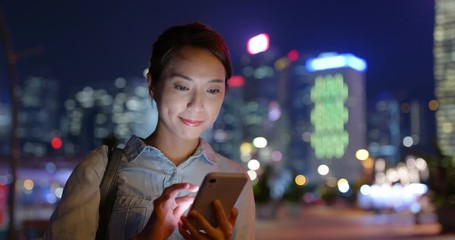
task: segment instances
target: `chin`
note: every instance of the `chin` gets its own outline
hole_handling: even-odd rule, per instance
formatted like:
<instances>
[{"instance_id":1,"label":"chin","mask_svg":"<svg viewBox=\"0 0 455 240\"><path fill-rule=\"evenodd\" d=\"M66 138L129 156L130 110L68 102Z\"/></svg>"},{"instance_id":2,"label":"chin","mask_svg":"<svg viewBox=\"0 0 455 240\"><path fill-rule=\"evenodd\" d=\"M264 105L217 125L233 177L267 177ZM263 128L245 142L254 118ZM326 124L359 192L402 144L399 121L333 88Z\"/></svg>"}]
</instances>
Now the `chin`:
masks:
<instances>
[{"instance_id":1,"label":"chin","mask_svg":"<svg viewBox=\"0 0 455 240\"><path fill-rule=\"evenodd\" d=\"M192 133L182 134L180 137L185 140L195 140L200 138L203 132L199 133Z\"/></svg>"},{"instance_id":2,"label":"chin","mask_svg":"<svg viewBox=\"0 0 455 240\"><path fill-rule=\"evenodd\" d=\"M190 136L192 137L187 136L183 136L180 138L186 141L192 141L199 140L200 136L200 135L198 136Z\"/></svg>"}]
</instances>

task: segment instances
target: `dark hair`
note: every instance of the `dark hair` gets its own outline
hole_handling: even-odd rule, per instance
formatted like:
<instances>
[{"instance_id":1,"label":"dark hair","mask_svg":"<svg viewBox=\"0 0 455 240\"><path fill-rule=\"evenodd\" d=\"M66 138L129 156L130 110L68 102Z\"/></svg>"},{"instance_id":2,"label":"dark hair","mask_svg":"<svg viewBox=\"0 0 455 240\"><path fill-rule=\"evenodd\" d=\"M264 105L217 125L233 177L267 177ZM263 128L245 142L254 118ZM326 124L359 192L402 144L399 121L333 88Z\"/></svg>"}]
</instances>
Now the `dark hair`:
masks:
<instances>
[{"instance_id":1,"label":"dark hair","mask_svg":"<svg viewBox=\"0 0 455 240\"><path fill-rule=\"evenodd\" d=\"M227 87L227 81L232 75L232 67L228 48L222 37L216 32L206 25L198 22L188 24L170 27L162 33L153 45L151 56L150 58L148 71L152 78L154 86L158 83L164 69L166 68L170 61L178 52L181 48L189 46L208 50L216 57L217 57L224 66L226 73L225 83Z\"/></svg>"}]
</instances>

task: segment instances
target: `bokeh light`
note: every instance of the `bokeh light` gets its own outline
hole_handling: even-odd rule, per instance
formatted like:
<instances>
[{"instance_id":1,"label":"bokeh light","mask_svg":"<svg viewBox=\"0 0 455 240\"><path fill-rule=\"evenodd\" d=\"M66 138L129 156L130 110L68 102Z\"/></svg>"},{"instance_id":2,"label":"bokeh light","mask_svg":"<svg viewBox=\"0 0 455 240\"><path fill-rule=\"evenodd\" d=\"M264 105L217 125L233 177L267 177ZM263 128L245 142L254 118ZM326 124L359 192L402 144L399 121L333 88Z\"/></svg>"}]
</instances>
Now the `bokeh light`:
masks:
<instances>
[{"instance_id":1,"label":"bokeh light","mask_svg":"<svg viewBox=\"0 0 455 240\"><path fill-rule=\"evenodd\" d=\"M250 179L251 181L252 179L252 181L257 179L257 173L253 170L248 170L247 173Z\"/></svg>"},{"instance_id":2,"label":"bokeh light","mask_svg":"<svg viewBox=\"0 0 455 240\"><path fill-rule=\"evenodd\" d=\"M435 111L439 108L439 104L437 100L430 100L428 104L428 108L433 111Z\"/></svg>"},{"instance_id":3,"label":"bokeh light","mask_svg":"<svg viewBox=\"0 0 455 240\"><path fill-rule=\"evenodd\" d=\"M266 144L268 143L266 138L262 137L257 137L253 139L253 146L257 148L264 148L268 145Z\"/></svg>"},{"instance_id":4,"label":"bokeh light","mask_svg":"<svg viewBox=\"0 0 455 240\"><path fill-rule=\"evenodd\" d=\"M345 193L349 191L350 187L348 182L347 179L342 178L340 179L339 179L337 183L338 189L340 192Z\"/></svg>"},{"instance_id":5,"label":"bokeh light","mask_svg":"<svg viewBox=\"0 0 455 240\"><path fill-rule=\"evenodd\" d=\"M268 50L269 46L270 39L268 34L267 33L264 33L257 35L249 39L247 43L247 51L248 53L253 55L258 53L263 52Z\"/></svg>"},{"instance_id":6,"label":"bokeh light","mask_svg":"<svg viewBox=\"0 0 455 240\"><path fill-rule=\"evenodd\" d=\"M23 185L24 189L29 191L33 190L34 186L34 184L33 180L29 179L25 179L27 180L24 180Z\"/></svg>"},{"instance_id":7,"label":"bokeh light","mask_svg":"<svg viewBox=\"0 0 455 240\"><path fill-rule=\"evenodd\" d=\"M317 170L318 170L318 173L323 176L327 175L329 172L329 168L328 166L323 164L324 165L320 165Z\"/></svg>"},{"instance_id":8,"label":"bokeh light","mask_svg":"<svg viewBox=\"0 0 455 240\"><path fill-rule=\"evenodd\" d=\"M357 159L362 161L367 159L369 156L369 152L367 150L363 149L360 149L356 151L355 155Z\"/></svg>"},{"instance_id":9,"label":"bokeh light","mask_svg":"<svg viewBox=\"0 0 455 240\"><path fill-rule=\"evenodd\" d=\"M247 165L250 170L254 170L254 171L259 169L260 167L260 163L259 161L255 159L251 159L248 163Z\"/></svg>"},{"instance_id":10,"label":"bokeh light","mask_svg":"<svg viewBox=\"0 0 455 240\"><path fill-rule=\"evenodd\" d=\"M302 186L306 184L307 180L307 178L303 175L297 175L295 178L295 183L300 186Z\"/></svg>"}]
</instances>

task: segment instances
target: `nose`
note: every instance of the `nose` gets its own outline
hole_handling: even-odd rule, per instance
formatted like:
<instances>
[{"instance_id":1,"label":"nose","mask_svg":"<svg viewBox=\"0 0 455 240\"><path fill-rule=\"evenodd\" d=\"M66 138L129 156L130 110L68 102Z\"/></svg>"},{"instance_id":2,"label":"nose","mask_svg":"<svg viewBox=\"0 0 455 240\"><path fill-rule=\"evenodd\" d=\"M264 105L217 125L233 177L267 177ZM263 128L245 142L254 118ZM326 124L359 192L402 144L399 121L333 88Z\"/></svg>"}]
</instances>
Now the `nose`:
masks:
<instances>
[{"instance_id":1,"label":"nose","mask_svg":"<svg viewBox=\"0 0 455 240\"><path fill-rule=\"evenodd\" d=\"M190 112L198 112L203 111L204 105L204 93L201 93L201 91L195 91L191 96L191 97L187 105L187 110Z\"/></svg>"}]
</instances>

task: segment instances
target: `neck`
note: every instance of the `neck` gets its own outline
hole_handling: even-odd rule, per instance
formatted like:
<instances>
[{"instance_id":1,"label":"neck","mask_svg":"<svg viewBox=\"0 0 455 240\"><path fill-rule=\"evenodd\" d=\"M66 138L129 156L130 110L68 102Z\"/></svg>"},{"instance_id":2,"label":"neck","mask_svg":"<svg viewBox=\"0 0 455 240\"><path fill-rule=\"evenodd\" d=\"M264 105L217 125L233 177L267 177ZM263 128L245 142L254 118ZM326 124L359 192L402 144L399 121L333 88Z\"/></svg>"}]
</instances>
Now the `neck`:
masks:
<instances>
[{"instance_id":1,"label":"neck","mask_svg":"<svg viewBox=\"0 0 455 240\"><path fill-rule=\"evenodd\" d=\"M145 143L154 147L160 150L167 158L173 162L176 166L190 157L196 150L199 144L199 139L189 140L166 136L156 131L145 139Z\"/></svg>"}]
</instances>

